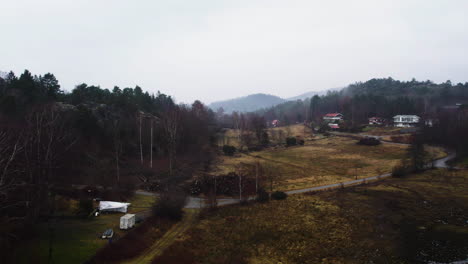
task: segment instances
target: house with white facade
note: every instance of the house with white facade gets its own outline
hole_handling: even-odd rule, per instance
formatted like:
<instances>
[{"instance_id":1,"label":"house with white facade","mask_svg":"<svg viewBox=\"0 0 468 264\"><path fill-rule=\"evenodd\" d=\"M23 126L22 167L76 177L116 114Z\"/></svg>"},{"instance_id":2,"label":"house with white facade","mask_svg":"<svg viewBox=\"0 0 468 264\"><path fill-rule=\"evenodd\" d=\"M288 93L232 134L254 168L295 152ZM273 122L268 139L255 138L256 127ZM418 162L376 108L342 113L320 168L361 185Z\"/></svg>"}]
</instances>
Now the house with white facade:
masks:
<instances>
[{"instance_id":1,"label":"house with white facade","mask_svg":"<svg viewBox=\"0 0 468 264\"><path fill-rule=\"evenodd\" d=\"M420 117L416 115L397 115L393 117L394 126L397 127L413 127L417 126L420 121Z\"/></svg>"},{"instance_id":2,"label":"house with white facade","mask_svg":"<svg viewBox=\"0 0 468 264\"><path fill-rule=\"evenodd\" d=\"M340 113L329 113L322 117L325 122L332 123L337 123L343 120L344 116Z\"/></svg>"}]
</instances>

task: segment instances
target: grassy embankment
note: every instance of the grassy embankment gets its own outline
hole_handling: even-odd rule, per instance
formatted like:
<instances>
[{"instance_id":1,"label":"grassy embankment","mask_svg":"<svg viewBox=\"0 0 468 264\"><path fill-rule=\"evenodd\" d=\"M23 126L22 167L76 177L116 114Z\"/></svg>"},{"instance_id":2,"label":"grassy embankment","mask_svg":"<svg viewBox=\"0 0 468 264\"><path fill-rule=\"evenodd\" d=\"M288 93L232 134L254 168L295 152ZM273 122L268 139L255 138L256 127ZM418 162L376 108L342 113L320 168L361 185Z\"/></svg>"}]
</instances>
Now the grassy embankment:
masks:
<instances>
[{"instance_id":1,"label":"grassy embankment","mask_svg":"<svg viewBox=\"0 0 468 264\"><path fill-rule=\"evenodd\" d=\"M119 213L111 214L103 214L98 217L94 217L89 219L79 219L71 217L76 209L78 203L73 200L68 200L69 207L61 213L64 216L69 216L69 218L61 219L56 220L53 224L54 228L52 254L53 263L82 263L94 255L97 251L108 243L109 241L99 238L103 231L109 228L113 228L115 237L122 237L126 231L119 230L119 219L123 214ZM37 234L33 234L34 239L24 243L24 248L19 249L17 255L18 263L48 263L49 249L49 231L47 223L41 223L37 225ZM148 210L154 202L154 197L140 195L136 195L130 201L129 213L136 213Z\"/></svg>"},{"instance_id":2,"label":"grassy embankment","mask_svg":"<svg viewBox=\"0 0 468 264\"><path fill-rule=\"evenodd\" d=\"M195 227L191 229L183 239L175 243L160 257L152 263L208 263L325 263L426 263L430 261L444 262L467 259L468 251L468 229L467 225L468 197L468 175L467 171L455 172L440 170L434 170L400 179L392 178L374 184L321 193L289 196L287 200L247 206L233 206L206 213Z\"/></svg>"}]
</instances>

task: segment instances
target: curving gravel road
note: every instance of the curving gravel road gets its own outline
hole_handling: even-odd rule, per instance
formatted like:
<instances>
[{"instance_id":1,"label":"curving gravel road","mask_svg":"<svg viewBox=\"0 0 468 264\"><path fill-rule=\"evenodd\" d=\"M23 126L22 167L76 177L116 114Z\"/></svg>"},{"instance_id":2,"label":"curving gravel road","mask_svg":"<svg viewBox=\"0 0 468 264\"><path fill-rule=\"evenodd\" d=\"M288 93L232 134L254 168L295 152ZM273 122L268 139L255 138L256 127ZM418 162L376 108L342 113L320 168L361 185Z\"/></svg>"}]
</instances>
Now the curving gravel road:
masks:
<instances>
[{"instance_id":1,"label":"curving gravel road","mask_svg":"<svg viewBox=\"0 0 468 264\"><path fill-rule=\"evenodd\" d=\"M387 173L381 175L373 176L365 178L327 185L320 186L287 191L286 192L288 195L297 194L315 191L321 191L354 185L362 184L366 182L383 179L391 176L391 173ZM201 208L206 207L205 200L204 198L193 197L191 195L187 200L185 208L192 209ZM450 167L445 163L456 156L456 154L452 152L445 157L434 161L434 166L437 168L446 168ZM223 206L228 205L240 203L240 199L228 198L217 199L218 206ZM159 194L139 190L135 192L138 194L145 195L157 196ZM256 197L249 197L248 200L254 200Z\"/></svg>"}]
</instances>

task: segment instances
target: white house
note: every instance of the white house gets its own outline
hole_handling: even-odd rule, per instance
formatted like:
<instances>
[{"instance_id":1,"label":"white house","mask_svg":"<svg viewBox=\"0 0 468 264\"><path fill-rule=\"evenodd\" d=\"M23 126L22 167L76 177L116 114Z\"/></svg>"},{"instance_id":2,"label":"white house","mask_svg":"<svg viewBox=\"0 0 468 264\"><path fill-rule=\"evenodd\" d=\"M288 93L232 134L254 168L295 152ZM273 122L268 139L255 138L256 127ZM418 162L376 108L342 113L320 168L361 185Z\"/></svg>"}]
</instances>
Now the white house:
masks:
<instances>
[{"instance_id":1,"label":"white house","mask_svg":"<svg viewBox=\"0 0 468 264\"><path fill-rule=\"evenodd\" d=\"M420 121L420 117L416 115L398 115L393 117L394 126L397 127L415 127Z\"/></svg>"},{"instance_id":2,"label":"white house","mask_svg":"<svg viewBox=\"0 0 468 264\"><path fill-rule=\"evenodd\" d=\"M334 123L338 123L338 122L343 120L343 115L340 113L329 113L322 117L325 122Z\"/></svg>"}]
</instances>

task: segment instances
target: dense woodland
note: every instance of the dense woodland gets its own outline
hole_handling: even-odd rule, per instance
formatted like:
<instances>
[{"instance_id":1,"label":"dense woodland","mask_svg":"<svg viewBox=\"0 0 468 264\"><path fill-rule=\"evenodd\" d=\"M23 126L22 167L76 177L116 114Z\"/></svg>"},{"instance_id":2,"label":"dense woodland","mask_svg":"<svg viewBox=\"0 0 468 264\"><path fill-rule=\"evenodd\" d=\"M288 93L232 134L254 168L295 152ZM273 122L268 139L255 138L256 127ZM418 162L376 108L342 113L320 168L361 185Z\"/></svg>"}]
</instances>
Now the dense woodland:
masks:
<instances>
[{"instance_id":1,"label":"dense woodland","mask_svg":"<svg viewBox=\"0 0 468 264\"><path fill-rule=\"evenodd\" d=\"M258 145L261 141L268 142L268 137L261 137L261 130L270 125L272 120L278 120L281 126L299 123L304 123L313 127L321 127L322 118L325 114L338 112L343 114L345 121L339 126L346 131L358 131L368 122L368 118L376 116L387 120L390 126L393 116L400 114L414 114L433 121L434 127L425 127L421 136L425 142L449 146L465 156L468 148L468 141L464 135L468 135L468 83L459 83L455 85L449 81L439 84L428 81L421 82L414 80L405 82L387 78L385 79L374 79L364 82L355 83L339 91L329 91L326 95L320 96L316 95L307 99L287 102L265 109L250 113L241 113L235 112L231 114L224 113L223 109L218 109L216 115L219 122L223 127L228 127L240 130L239 137L240 141L244 145ZM259 124L258 120L265 122L263 126ZM254 138L252 131L257 131Z\"/></svg>"},{"instance_id":2,"label":"dense woodland","mask_svg":"<svg viewBox=\"0 0 468 264\"><path fill-rule=\"evenodd\" d=\"M415 114L420 115L425 118L434 117L443 106L453 105L457 103L468 103L468 83L463 84L459 83L455 85L448 81L444 83L438 84L428 81L421 82L413 79L412 81L400 81L389 78L384 79L372 79L368 81L352 84L340 91L329 92L323 96L317 95L305 100L299 100L285 103L257 112L270 121L276 119L286 125L288 124L301 123L305 120L319 122L322 116L327 113L338 112L344 114L345 119L356 124L362 123L366 123L369 117L376 116L390 119L392 117L398 114Z\"/></svg>"},{"instance_id":3,"label":"dense woodland","mask_svg":"<svg viewBox=\"0 0 468 264\"><path fill-rule=\"evenodd\" d=\"M129 191L137 185L164 188L188 178L196 171L208 169L212 155L212 143L217 129L214 113L197 100L191 105L177 105L171 97L160 93L154 95L144 91L139 87L122 89L116 86L111 90L85 84L78 85L70 92L64 92L54 74L32 75L28 70L18 76L11 72L5 78L0 80L0 204L1 225L7 231L0 234L0 247L6 249L21 236L20 229L25 233L35 222L47 217L54 209L51 201L53 196L69 190L70 186L101 186L111 188L108 192L116 196Z\"/></svg>"}]
</instances>

